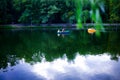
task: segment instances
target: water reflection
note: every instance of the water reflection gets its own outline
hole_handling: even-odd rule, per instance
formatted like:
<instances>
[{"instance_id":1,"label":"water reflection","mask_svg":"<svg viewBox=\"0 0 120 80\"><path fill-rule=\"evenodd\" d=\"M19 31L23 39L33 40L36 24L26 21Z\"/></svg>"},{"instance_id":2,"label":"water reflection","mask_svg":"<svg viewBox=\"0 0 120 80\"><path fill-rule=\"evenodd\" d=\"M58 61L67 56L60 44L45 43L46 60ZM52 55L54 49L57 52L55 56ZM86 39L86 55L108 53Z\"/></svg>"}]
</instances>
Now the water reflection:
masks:
<instances>
[{"instance_id":1,"label":"water reflection","mask_svg":"<svg viewBox=\"0 0 120 80\"><path fill-rule=\"evenodd\" d=\"M120 32L111 32L101 33L101 37L96 37L93 33L93 35L88 34L86 30L80 31L72 31L70 34L63 37L61 36L58 37L56 31L52 30L29 30L31 31L26 30L26 31L22 30L18 31L0 31L0 80L52 80L118 80L120 66L119 55L120 57L120 39L119 34Z\"/></svg>"},{"instance_id":2,"label":"water reflection","mask_svg":"<svg viewBox=\"0 0 120 80\"><path fill-rule=\"evenodd\" d=\"M119 80L120 72L120 61L118 61L110 60L110 56L105 53L103 55L99 55L93 56L94 55L81 56L78 52L74 60L72 61L68 61L67 57L65 55L61 58L56 59L51 62L46 61L43 57L43 59L42 62L35 62L32 64L29 63L24 60L26 59L19 60L19 62L14 66L10 66L10 65L5 69L1 69L0 72L0 80L34 80ZM6 71L6 72L3 71L7 70ZM120 57L119 58L120 60Z\"/></svg>"}]
</instances>

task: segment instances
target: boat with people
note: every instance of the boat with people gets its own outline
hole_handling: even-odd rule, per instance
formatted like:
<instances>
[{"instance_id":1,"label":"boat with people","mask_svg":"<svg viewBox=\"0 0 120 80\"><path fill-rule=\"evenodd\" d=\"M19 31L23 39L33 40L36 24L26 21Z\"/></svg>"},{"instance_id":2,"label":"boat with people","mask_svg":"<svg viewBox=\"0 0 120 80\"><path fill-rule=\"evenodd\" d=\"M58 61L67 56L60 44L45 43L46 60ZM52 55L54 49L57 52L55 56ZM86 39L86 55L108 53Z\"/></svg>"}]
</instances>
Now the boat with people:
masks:
<instances>
[{"instance_id":1,"label":"boat with people","mask_svg":"<svg viewBox=\"0 0 120 80\"><path fill-rule=\"evenodd\" d=\"M58 28L57 34L69 34L71 32L68 30L64 30L66 29L59 30Z\"/></svg>"}]
</instances>

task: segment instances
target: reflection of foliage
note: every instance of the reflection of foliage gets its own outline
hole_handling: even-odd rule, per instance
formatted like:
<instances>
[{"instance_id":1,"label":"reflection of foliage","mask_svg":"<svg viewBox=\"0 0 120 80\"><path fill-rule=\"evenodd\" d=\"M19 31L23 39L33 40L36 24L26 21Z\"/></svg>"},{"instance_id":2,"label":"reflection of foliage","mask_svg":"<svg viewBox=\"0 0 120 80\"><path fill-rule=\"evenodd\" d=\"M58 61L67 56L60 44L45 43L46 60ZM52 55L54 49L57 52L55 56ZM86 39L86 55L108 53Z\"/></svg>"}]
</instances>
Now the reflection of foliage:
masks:
<instances>
[{"instance_id":1,"label":"reflection of foliage","mask_svg":"<svg viewBox=\"0 0 120 80\"><path fill-rule=\"evenodd\" d=\"M119 34L120 32L115 32L113 33L112 31L109 35L108 40L108 45L107 49L111 54L112 52L111 57L112 55L111 59L116 60L118 60L118 56L120 55L120 48L119 50L120 46L120 43L117 41L120 41L120 38L115 34Z\"/></svg>"},{"instance_id":2,"label":"reflection of foliage","mask_svg":"<svg viewBox=\"0 0 120 80\"><path fill-rule=\"evenodd\" d=\"M86 55L90 54L93 55L102 54L105 52L110 52L112 57L111 59L116 59L120 53L120 43L117 42L120 40L118 33L119 35L119 32L115 33L103 33L101 34L102 36L98 38L94 34L92 35L87 35L89 34L85 31L74 31L68 36L63 37L65 38L59 37L57 37L56 32L57 31L43 31L40 30L36 31L22 31L14 32L10 31L6 32L1 32L0 37L0 45L1 43L0 50L0 58L2 59L0 62L0 67L6 66L7 64L5 63L10 62L14 65L13 62L17 59L25 58L28 62L33 61L37 62L42 60L40 59L44 57L47 61L52 61L60 57L62 58L64 55L65 54L67 56L68 60L72 60L74 59L77 52L79 52L81 56L82 55ZM12 58L14 59L9 59ZM117 43L117 47L116 45Z\"/></svg>"}]
</instances>

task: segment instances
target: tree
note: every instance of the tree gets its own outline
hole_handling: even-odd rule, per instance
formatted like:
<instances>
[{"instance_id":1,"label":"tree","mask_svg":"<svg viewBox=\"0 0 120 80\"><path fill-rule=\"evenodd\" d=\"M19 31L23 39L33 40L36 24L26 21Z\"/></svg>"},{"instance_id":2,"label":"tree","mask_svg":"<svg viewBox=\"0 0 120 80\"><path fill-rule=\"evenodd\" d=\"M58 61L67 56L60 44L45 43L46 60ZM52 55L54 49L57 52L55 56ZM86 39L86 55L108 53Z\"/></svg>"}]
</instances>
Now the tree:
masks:
<instances>
[{"instance_id":1,"label":"tree","mask_svg":"<svg viewBox=\"0 0 120 80\"><path fill-rule=\"evenodd\" d=\"M12 0L8 1L10 0L1 0L0 3L1 4L0 7L0 24L4 24L11 23L13 20L13 5L12 7L13 1Z\"/></svg>"},{"instance_id":2,"label":"tree","mask_svg":"<svg viewBox=\"0 0 120 80\"><path fill-rule=\"evenodd\" d=\"M110 18L109 21L112 22L116 22L114 23L119 22L120 22L120 10L119 12L120 6L120 1L118 0L110 0L109 3L110 1L109 6L110 11L109 9L110 13L109 11L110 14Z\"/></svg>"}]
</instances>

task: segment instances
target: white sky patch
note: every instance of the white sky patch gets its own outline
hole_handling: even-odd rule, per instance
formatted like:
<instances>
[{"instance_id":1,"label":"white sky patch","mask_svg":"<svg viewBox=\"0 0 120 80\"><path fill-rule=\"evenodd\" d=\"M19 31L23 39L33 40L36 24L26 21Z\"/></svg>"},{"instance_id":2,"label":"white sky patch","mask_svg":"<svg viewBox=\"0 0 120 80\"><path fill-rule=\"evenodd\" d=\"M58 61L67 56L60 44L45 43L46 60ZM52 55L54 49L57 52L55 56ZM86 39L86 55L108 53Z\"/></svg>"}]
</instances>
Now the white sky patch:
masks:
<instances>
[{"instance_id":1,"label":"white sky patch","mask_svg":"<svg viewBox=\"0 0 120 80\"><path fill-rule=\"evenodd\" d=\"M114 74L116 73L120 73L117 71L113 71L116 70L120 69L119 66L120 62L118 60L118 62L111 60L110 61L110 56L105 53L106 54L100 55L91 55L83 56L79 55L79 54L78 52L74 60L72 61L74 62L70 62L68 61L66 56L63 56L63 58L59 58L54 60L55 61L49 62L48 63L45 59L44 61L35 63L32 65L28 63L23 59L20 61L19 60L19 64L16 64L16 66L6 68L9 69L14 68L14 70L12 71L7 72L7 77L9 78L14 75L11 74L22 72L21 73L22 75L30 73L31 76L33 74L40 78L41 76L45 78L47 80L55 80L59 78L63 79L67 77L72 77L72 78L76 77L80 79L81 80L87 80L93 77L95 77L95 75L99 75L104 74L108 76L109 78L111 75L113 79L115 76L115 75L119 76L119 74ZM0 69L1 74L0 72L0 74L4 75L4 71L3 74ZM22 73L23 71L24 73L24 74Z\"/></svg>"},{"instance_id":2,"label":"white sky patch","mask_svg":"<svg viewBox=\"0 0 120 80\"><path fill-rule=\"evenodd\" d=\"M66 73L70 71L69 69L74 69L79 73L81 74L84 73L88 74L92 76L92 75L104 73L106 74L110 74L111 70L113 66L114 65L111 65L112 60L111 62L110 57L111 56L105 55L107 54L101 55L92 56L94 55L88 55L87 57L81 56L78 54L74 60L74 63L70 63L66 60L68 59L64 59L60 58L55 60L51 62L46 62L38 63L34 65L33 66L33 70L32 68L33 72L34 72L39 75L41 75L47 78L48 79L54 79L55 76L59 73Z\"/></svg>"}]
</instances>

